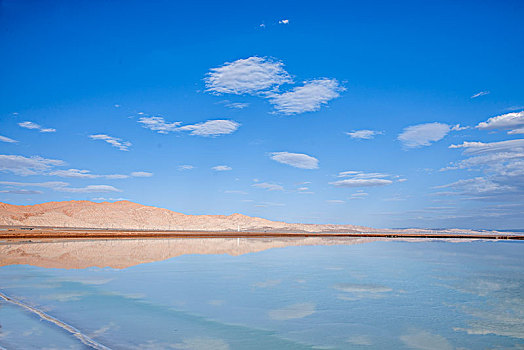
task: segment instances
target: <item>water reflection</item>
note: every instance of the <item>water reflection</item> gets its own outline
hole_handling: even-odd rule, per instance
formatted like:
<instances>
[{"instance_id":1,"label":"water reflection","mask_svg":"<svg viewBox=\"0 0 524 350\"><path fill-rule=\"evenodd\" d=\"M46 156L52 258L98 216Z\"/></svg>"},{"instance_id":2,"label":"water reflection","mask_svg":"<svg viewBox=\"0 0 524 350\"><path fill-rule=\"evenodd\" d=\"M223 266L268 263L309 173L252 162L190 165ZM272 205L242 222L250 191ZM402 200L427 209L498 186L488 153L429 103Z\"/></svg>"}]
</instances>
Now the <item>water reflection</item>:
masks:
<instances>
[{"instance_id":1,"label":"water reflection","mask_svg":"<svg viewBox=\"0 0 524 350\"><path fill-rule=\"evenodd\" d=\"M112 349L477 349L519 349L524 345L524 244L517 242L382 242L338 241L287 240L279 242L263 240L245 242L230 240L194 240L170 241L171 247L166 247L167 241L128 241L114 244L113 248L99 247L100 242L41 243L22 247L12 244L1 253L4 264L30 262L36 265L7 265L0 268L0 290L8 296L58 319L96 342ZM0 300L1 346L8 348L40 348L44 333L57 348L81 348L85 345L55 329L54 325L40 322L12 304ZM51 253L49 244L64 245L62 250ZM115 268L92 267L76 269L81 266L105 266L113 264ZM43 268L38 266L59 266L68 268Z\"/></svg>"}]
</instances>

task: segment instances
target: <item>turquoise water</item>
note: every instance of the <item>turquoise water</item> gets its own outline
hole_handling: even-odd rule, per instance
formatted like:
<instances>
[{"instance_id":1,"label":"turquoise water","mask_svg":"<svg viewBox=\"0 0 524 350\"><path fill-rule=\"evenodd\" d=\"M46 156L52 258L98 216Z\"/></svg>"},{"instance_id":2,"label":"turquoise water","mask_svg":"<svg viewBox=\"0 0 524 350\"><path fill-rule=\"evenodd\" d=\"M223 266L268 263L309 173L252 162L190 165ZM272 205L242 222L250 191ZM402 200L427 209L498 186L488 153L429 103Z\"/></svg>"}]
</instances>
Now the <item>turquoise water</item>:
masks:
<instances>
[{"instance_id":1,"label":"turquoise water","mask_svg":"<svg viewBox=\"0 0 524 350\"><path fill-rule=\"evenodd\" d=\"M524 349L524 245L519 242L400 242L388 241L351 245L286 247L237 256L221 255L186 255L122 269L104 268L66 269L16 265L0 267L0 293L71 326L93 341L111 349ZM69 331L16 304L0 299L0 346L9 349L82 349L90 347Z\"/></svg>"}]
</instances>

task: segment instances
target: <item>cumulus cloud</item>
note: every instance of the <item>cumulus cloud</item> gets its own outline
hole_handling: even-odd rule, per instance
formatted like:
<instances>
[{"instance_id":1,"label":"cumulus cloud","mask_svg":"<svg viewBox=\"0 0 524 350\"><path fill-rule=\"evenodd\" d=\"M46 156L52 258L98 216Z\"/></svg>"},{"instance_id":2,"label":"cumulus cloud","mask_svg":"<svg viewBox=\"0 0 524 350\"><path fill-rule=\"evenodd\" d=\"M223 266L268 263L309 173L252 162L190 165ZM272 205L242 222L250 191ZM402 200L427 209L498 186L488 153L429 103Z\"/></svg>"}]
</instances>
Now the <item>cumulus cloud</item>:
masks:
<instances>
[{"instance_id":1,"label":"cumulus cloud","mask_svg":"<svg viewBox=\"0 0 524 350\"><path fill-rule=\"evenodd\" d=\"M492 152L502 152L506 151L515 152L524 152L524 139L516 139L510 140L488 143L480 142L470 142L466 141L461 144L457 145L450 145L449 148L465 148L465 153L472 154L478 154Z\"/></svg>"},{"instance_id":2,"label":"cumulus cloud","mask_svg":"<svg viewBox=\"0 0 524 350\"><path fill-rule=\"evenodd\" d=\"M218 171L228 171L232 170L232 168L226 165L220 165L212 167L213 170Z\"/></svg>"},{"instance_id":3,"label":"cumulus cloud","mask_svg":"<svg viewBox=\"0 0 524 350\"><path fill-rule=\"evenodd\" d=\"M337 177L344 178L344 179L328 183L337 187L368 187L388 185L393 183L393 181L386 178L391 177L391 175L379 173L366 173L359 171L347 171L339 173Z\"/></svg>"},{"instance_id":4,"label":"cumulus cloud","mask_svg":"<svg viewBox=\"0 0 524 350\"><path fill-rule=\"evenodd\" d=\"M481 91L475 94L470 97L472 99L487 95L488 93L489 95L490 91Z\"/></svg>"},{"instance_id":5,"label":"cumulus cloud","mask_svg":"<svg viewBox=\"0 0 524 350\"><path fill-rule=\"evenodd\" d=\"M323 78L304 82L302 86L296 87L290 91L278 94L279 93L273 93L268 95L269 101L274 107L277 112L287 115L300 114L300 113L316 111L320 109L322 105L326 104L331 100L340 96L339 93L344 90L336 79Z\"/></svg>"},{"instance_id":6,"label":"cumulus cloud","mask_svg":"<svg viewBox=\"0 0 524 350\"><path fill-rule=\"evenodd\" d=\"M170 132L176 131L181 122L174 122L170 123L166 122L164 118L159 116L153 117L143 117L139 118L138 123L141 123L143 127L157 132L161 134L166 134Z\"/></svg>"},{"instance_id":7,"label":"cumulus cloud","mask_svg":"<svg viewBox=\"0 0 524 350\"><path fill-rule=\"evenodd\" d=\"M59 166L64 164L62 160L49 159L37 156L29 157L20 156L16 155L0 155L0 171L7 172L5 171L11 172L17 175L32 175L41 174L47 171L54 166Z\"/></svg>"},{"instance_id":8,"label":"cumulus cloud","mask_svg":"<svg viewBox=\"0 0 524 350\"><path fill-rule=\"evenodd\" d=\"M376 135L380 135L384 133L382 131L366 130L356 130L358 131L347 132L346 134L350 136L351 138L356 139L373 139Z\"/></svg>"},{"instance_id":9,"label":"cumulus cloud","mask_svg":"<svg viewBox=\"0 0 524 350\"><path fill-rule=\"evenodd\" d=\"M211 69L204 79L206 86L206 91L216 94L235 94L240 95L247 94L256 95L268 99L278 113L290 115L319 110L322 106L338 96L344 89L336 79L321 78L305 81L302 85L281 93L280 86L293 83L291 76L284 70L282 62L265 57L252 56L246 59L240 59L230 63L226 63L220 67ZM238 107L245 107L241 103ZM280 22L284 25L289 22Z\"/></svg>"},{"instance_id":10,"label":"cumulus cloud","mask_svg":"<svg viewBox=\"0 0 524 350\"><path fill-rule=\"evenodd\" d=\"M318 159L311 156L305 154L285 152L272 152L270 158L280 163L303 169L318 169Z\"/></svg>"},{"instance_id":11,"label":"cumulus cloud","mask_svg":"<svg viewBox=\"0 0 524 350\"><path fill-rule=\"evenodd\" d=\"M239 128L240 124L234 121L228 120L209 120L205 122L192 125L188 125L180 127L179 130L190 131L190 135L207 136L205 137L230 134L234 132Z\"/></svg>"},{"instance_id":12,"label":"cumulus cloud","mask_svg":"<svg viewBox=\"0 0 524 350\"><path fill-rule=\"evenodd\" d=\"M252 185L254 187L268 190L269 191L282 191L284 190L283 186L276 184L275 184L264 182L260 183L256 183Z\"/></svg>"},{"instance_id":13,"label":"cumulus cloud","mask_svg":"<svg viewBox=\"0 0 524 350\"><path fill-rule=\"evenodd\" d=\"M429 123L410 126L404 129L403 132L398 135L397 139L402 142L403 145L408 148L414 148L431 145L434 142L438 141L442 139L448 134L451 129L449 125L441 123L435 122L433 123Z\"/></svg>"},{"instance_id":14,"label":"cumulus cloud","mask_svg":"<svg viewBox=\"0 0 524 350\"><path fill-rule=\"evenodd\" d=\"M130 150L128 148L132 145L131 143L127 141L123 141L122 139L114 137L104 134L96 134L92 135L89 135L89 139L90 138L94 140L101 140L106 142L114 147L115 147L122 151L126 151Z\"/></svg>"},{"instance_id":15,"label":"cumulus cloud","mask_svg":"<svg viewBox=\"0 0 524 350\"><path fill-rule=\"evenodd\" d=\"M16 143L19 142L15 140L5 136L1 136L0 134L0 140L1 142L12 143Z\"/></svg>"},{"instance_id":16,"label":"cumulus cloud","mask_svg":"<svg viewBox=\"0 0 524 350\"><path fill-rule=\"evenodd\" d=\"M289 24L289 20L287 19L282 19L281 21L280 19L278 23L281 24Z\"/></svg>"},{"instance_id":17,"label":"cumulus cloud","mask_svg":"<svg viewBox=\"0 0 524 350\"><path fill-rule=\"evenodd\" d=\"M54 132L56 132L56 129L50 128L45 128L33 122L27 121L23 122L18 123L19 126L23 128L35 130L37 130L43 133Z\"/></svg>"},{"instance_id":18,"label":"cumulus cloud","mask_svg":"<svg viewBox=\"0 0 524 350\"><path fill-rule=\"evenodd\" d=\"M73 193L95 193L116 192L122 192L121 190L109 185L91 185L79 188L65 187L60 187L56 188L57 191Z\"/></svg>"},{"instance_id":19,"label":"cumulus cloud","mask_svg":"<svg viewBox=\"0 0 524 350\"><path fill-rule=\"evenodd\" d=\"M299 303L290 305L286 307L279 309L271 310L267 313L271 319L280 321L284 320L297 319L306 317L315 313L316 305L308 302L309 303Z\"/></svg>"},{"instance_id":20,"label":"cumulus cloud","mask_svg":"<svg viewBox=\"0 0 524 350\"><path fill-rule=\"evenodd\" d=\"M485 122L481 122L475 127L482 130L502 130L515 129L509 131L508 134L517 134L524 133L524 111L519 112L508 113L490 118Z\"/></svg>"},{"instance_id":21,"label":"cumulus cloud","mask_svg":"<svg viewBox=\"0 0 524 350\"><path fill-rule=\"evenodd\" d=\"M221 66L216 68L212 68L204 80L206 85L207 91L219 94L256 94L260 92L275 88L283 84L292 82L290 75L284 70L282 62L270 59L271 58L254 56L246 59L240 59L233 62L228 62Z\"/></svg>"}]
</instances>

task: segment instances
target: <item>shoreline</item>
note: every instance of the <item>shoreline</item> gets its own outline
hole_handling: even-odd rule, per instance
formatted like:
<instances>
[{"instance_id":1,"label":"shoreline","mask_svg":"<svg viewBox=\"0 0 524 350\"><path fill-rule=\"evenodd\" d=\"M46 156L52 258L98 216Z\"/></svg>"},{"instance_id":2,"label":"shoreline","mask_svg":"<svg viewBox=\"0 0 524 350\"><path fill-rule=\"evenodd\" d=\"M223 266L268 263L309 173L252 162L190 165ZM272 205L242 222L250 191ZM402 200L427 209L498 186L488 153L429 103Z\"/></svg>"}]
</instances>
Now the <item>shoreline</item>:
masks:
<instances>
[{"instance_id":1,"label":"shoreline","mask_svg":"<svg viewBox=\"0 0 524 350\"><path fill-rule=\"evenodd\" d=\"M22 228L18 227L0 231L0 240L55 239L155 239L178 238L378 238L401 239L409 238L418 239L461 239L508 240L524 240L524 235L493 233L480 234L476 233L433 233L421 232L417 233L395 232L382 232L378 233L364 232L360 233L350 232L267 232L245 231L196 231L138 230L82 229L70 228L66 229L60 228Z\"/></svg>"}]
</instances>

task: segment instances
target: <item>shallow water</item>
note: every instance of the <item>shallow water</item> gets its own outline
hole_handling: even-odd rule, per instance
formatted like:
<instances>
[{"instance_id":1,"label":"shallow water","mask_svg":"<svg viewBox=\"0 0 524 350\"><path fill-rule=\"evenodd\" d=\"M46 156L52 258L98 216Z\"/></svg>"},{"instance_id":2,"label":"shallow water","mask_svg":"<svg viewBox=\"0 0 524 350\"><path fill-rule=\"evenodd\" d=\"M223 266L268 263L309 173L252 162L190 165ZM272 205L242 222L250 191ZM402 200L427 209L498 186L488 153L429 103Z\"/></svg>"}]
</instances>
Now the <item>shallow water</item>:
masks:
<instances>
[{"instance_id":1,"label":"shallow water","mask_svg":"<svg viewBox=\"0 0 524 350\"><path fill-rule=\"evenodd\" d=\"M432 349L524 349L524 245L520 242L414 242L380 241L353 245L333 245L291 246L232 256L225 254L188 254L119 269L91 267L81 269L40 267L28 265L9 265L0 267L0 293L73 327L85 337L111 349ZM0 346L10 349L50 348L65 349L90 348L77 335L19 305L0 299ZM182 245L181 241L171 241L172 246ZM61 259L69 262L70 253ZM245 243L234 240L232 246ZM144 247L151 243L140 241Z\"/></svg>"}]
</instances>

